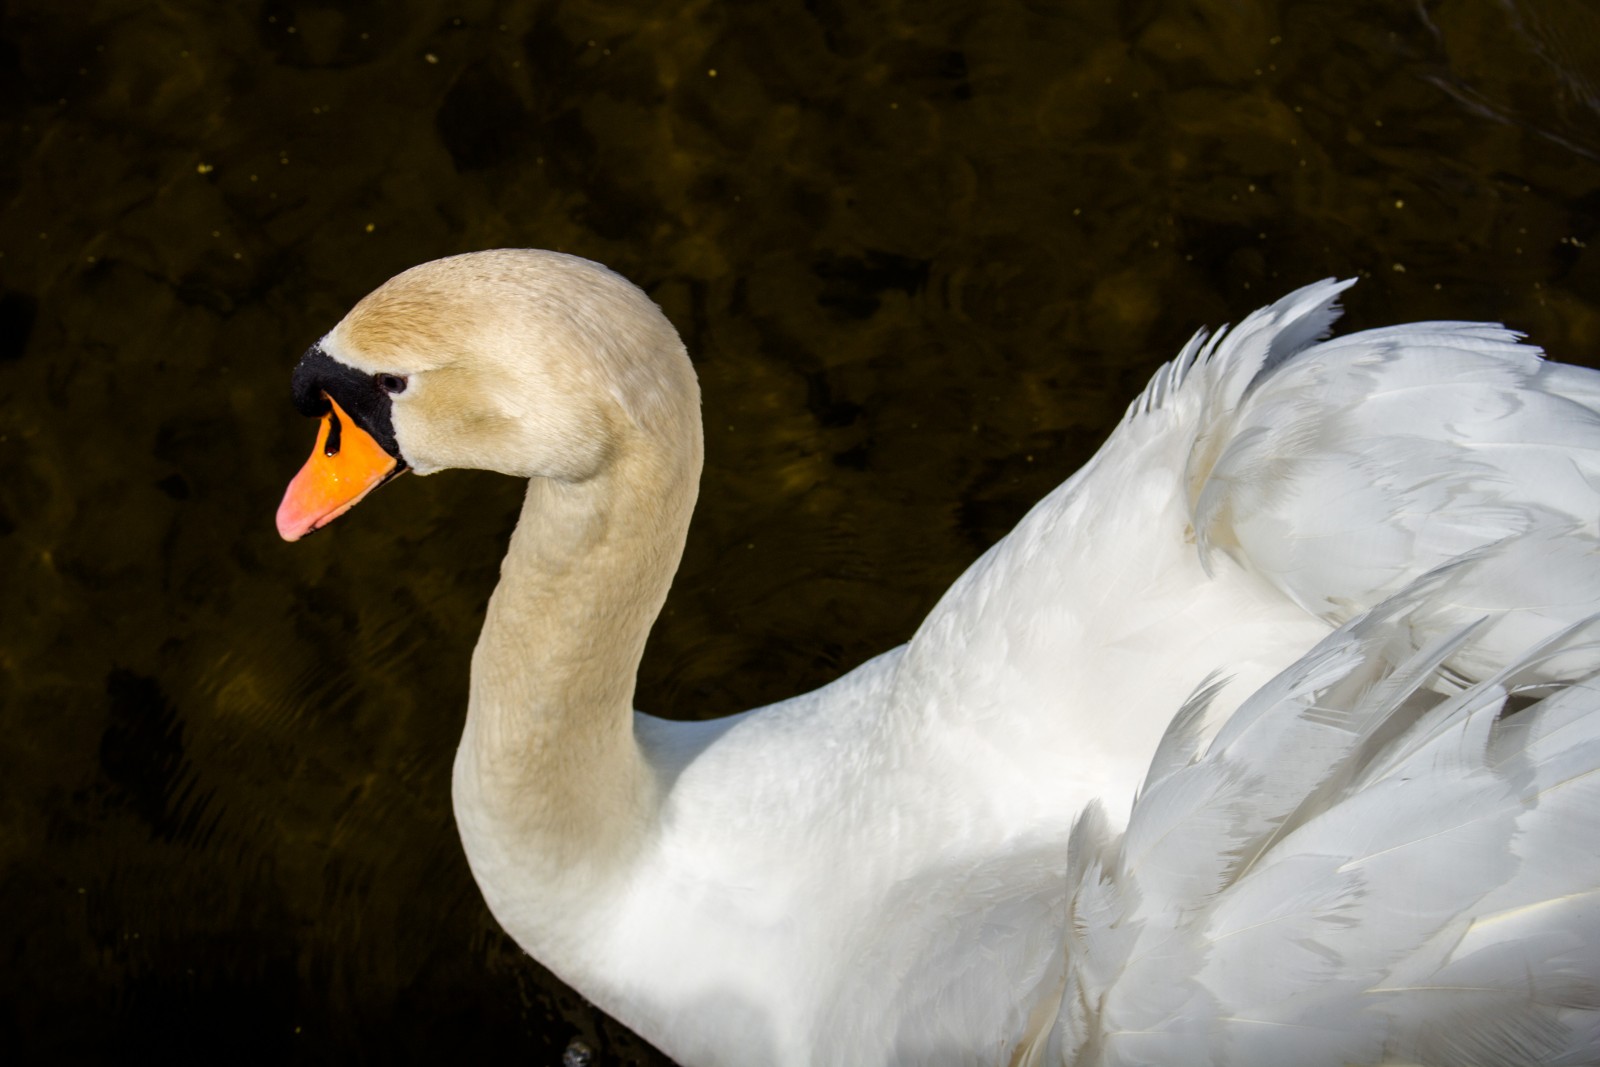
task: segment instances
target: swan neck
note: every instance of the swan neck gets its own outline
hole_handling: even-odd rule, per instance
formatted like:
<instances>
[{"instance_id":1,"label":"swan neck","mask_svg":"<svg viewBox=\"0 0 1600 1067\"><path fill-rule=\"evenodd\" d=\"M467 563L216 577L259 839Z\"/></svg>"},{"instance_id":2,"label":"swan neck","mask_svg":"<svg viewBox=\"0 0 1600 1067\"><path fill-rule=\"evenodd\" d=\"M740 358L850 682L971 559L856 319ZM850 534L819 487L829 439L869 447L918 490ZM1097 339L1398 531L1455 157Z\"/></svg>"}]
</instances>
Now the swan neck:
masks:
<instances>
[{"instance_id":1,"label":"swan neck","mask_svg":"<svg viewBox=\"0 0 1600 1067\"><path fill-rule=\"evenodd\" d=\"M577 483L541 478L531 480L474 655L468 717L456 768L457 813L469 858L480 875L511 864L522 878L580 877L626 857L649 832L658 802L655 780L633 735L633 699L637 672L650 626L659 613L682 552L699 473L699 447L676 462L624 448L601 474Z\"/></svg>"}]
</instances>

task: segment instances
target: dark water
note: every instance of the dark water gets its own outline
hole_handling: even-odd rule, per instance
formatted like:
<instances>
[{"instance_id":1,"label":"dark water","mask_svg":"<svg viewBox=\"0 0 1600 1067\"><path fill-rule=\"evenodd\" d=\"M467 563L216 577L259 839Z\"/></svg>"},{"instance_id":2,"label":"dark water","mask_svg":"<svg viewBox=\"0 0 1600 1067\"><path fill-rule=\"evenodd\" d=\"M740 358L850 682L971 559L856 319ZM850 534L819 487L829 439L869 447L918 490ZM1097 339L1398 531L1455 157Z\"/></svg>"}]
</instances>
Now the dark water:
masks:
<instances>
[{"instance_id":1,"label":"dark water","mask_svg":"<svg viewBox=\"0 0 1600 1067\"><path fill-rule=\"evenodd\" d=\"M1149 374L1196 326L1233 320L1291 287L1331 274L1364 276L1348 300L1353 326L1425 317L1502 318L1571 362L1600 356L1600 16L1582 0L1276 3L1233 0L895 5L844 3L511 4L9 0L0 13L0 1059L127 1060L139 1053L210 1062L554 1062L577 1035L606 1063L664 1061L520 954L484 911L456 844L447 789L470 652L520 488L488 475L404 479L304 546L279 543L271 515L313 432L287 403L289 365L349 304L397 269L450 252L504 245L551 246L606 261L647 287L683 331L705 384L709 461L687 558L640 677L639 706L679 717L715 716L805 690L905 638L950 579L1089 454Z\"/></svg>"}]
</instances>

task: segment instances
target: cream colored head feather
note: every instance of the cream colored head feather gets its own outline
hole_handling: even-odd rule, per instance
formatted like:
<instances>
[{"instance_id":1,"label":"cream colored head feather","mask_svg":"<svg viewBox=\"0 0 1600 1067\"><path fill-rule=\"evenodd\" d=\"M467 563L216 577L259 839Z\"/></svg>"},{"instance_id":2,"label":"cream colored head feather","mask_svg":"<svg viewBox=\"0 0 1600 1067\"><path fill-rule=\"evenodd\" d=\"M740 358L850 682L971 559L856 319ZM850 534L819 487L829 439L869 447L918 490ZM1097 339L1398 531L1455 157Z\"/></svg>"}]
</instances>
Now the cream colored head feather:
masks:
<instances>
[{"instance_id":1,"label":"cream colored head feather","mask_svg":"<svg viewBox=\"0 0 1600 1067\"><path fill-rule=\"evenodd\" d=\"M685 440L697 427L699 392L692 367L674 327L642 291L607 268L579 257L540 250L504 249L456 256L425 263L397 275L359 302L321 343L334 359L369 373L404 375L408 387L393 399L393 423L405 462L421 475L453 467L488 469L515 476L581 481L593 476L622 442L636 432L667 441Z\"/></svg>"}]
</instances>

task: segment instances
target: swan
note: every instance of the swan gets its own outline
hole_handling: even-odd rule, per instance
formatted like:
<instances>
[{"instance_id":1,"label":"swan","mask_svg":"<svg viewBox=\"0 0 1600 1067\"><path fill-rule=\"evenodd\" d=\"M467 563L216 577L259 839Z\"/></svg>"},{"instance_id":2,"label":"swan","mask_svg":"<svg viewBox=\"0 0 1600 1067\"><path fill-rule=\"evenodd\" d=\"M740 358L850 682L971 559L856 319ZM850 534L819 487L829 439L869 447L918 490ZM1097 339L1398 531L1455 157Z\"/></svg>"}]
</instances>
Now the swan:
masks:
<instances>
[{"instance_id":1,"label":"swan","mask_svg":"<svg viewBox=\"0 0 1600 1067\"><path fill-rule=\"evenodd\" d=\"M1347 282L1313 283L1214 336L1201 331L1156 375L1100 450L957 580L910 639L813 693L710 722L672 722L633 710L636 669L683 549L703 460L697 380L676 331L644 293L600 264L544 250L494 250L432 261L399 274L360 301L293 369L294 405L320 422L314 453L286 491L276 522L288 541L322 527L399 473L478 467L529 481L476 649L452 792L462 846L490 910L522 948L681 1064L1572 1063L1600 1061L1600 729L1594 614L1600 611L1600 373L1554 363L1499 325L1433 321L1327 339Z\"/></svg>"}]
</instances>

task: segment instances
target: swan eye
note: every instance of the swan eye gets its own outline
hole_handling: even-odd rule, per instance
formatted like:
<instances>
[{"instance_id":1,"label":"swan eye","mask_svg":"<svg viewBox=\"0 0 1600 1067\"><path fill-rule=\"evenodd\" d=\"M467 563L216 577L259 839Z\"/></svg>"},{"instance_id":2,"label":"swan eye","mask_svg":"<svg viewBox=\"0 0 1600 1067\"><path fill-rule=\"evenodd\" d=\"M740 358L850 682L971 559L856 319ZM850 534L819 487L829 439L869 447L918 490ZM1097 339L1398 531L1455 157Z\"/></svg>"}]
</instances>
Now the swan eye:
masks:
<instances>
[{"instance_id":1,"label":"swan eye","mask_svg":"<svg viewBox=\"0 0 1600 1067\"><path fill-rule=\"evenodd\" d=\"M404 392L407 386L407 379L402 376L384 373L375 375L376 384L386 393L393 395Z\"/></svg>"}]
</instances>

